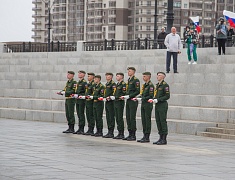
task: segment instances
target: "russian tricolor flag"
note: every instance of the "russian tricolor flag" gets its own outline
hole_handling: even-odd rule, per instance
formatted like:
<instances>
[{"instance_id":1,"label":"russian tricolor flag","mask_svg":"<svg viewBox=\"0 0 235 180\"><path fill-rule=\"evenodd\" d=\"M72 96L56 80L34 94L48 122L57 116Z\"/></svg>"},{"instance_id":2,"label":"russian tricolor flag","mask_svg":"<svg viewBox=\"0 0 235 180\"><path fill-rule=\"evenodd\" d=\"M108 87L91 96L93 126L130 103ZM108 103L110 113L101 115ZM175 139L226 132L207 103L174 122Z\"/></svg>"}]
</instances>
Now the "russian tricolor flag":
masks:
<instances>
[{"instance_id":1,"label":"russian tricolor flag","mask_svg":"<svg viewBox=\"0 0 235 180\"><path fill-rule=\"evenodd\" d=\"M190 18L193 22L195 26L198 33L200 33L201 29L199 25L199 16L195 16L197 17L190 17Z\"/></svg>"},{"instance_id":2,"label":"russian tricolor flag","mask_svg":"<svg viewBox=\"0 0 235 180\"><path fill-rule=\"evenodd\" d=\"M224 10L223 13L223 14L228 22L229 22L230 26L235 28L235 13L232 13L234 12Z\"/></svg>"}]
</instances>

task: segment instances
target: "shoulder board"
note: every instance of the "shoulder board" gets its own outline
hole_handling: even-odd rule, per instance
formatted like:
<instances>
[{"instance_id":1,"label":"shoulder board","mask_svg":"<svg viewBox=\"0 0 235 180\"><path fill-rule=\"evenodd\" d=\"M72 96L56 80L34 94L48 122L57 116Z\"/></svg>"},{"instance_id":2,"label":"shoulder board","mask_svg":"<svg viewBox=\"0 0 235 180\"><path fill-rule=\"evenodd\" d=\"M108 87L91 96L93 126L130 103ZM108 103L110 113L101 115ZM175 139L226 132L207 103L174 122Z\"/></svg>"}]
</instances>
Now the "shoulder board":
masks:
<instances>
[{"instance_id":1,"label":"shoulder board","mask_svg":"<svg viewBox=\"0 0 235 180\"><path fill-rule=\"evenodd\" d=\"M127 83L123 82L122 82L123 85Z\"/></svg>"},{"instance_id":2,"label":"shoulder board","mask_svg":"<svg viewBox=\"0 0 235 180\"><path fill-rule=\"evenodd\" d=\"M84 82L86 82L85 78L83 81Z\"/></svg>"},{"instance_id":3,"label":"shoulder board","mask_svg":"<svg viewBox=\"0 0 235 180\"><path fill-rule=\"evenodd\" d=\"M77 81L72 81L75 83L77 83Z\"/></svg>"},{"instance_id":4,"label":"shoulder board","mask_svg":"<svg viewBox=\"0 0 235 180\"><path fill-rule=\"evenodd\" d=\"M163 84L168 84L165 82L163 82Z\"/></svg>"},{"instance_id":5,"label":"shoulder board","mask_svg":"<svg viewBox=\"0 0 235 180\"><path fill-rule=\"evenodd\" d=\"M134 79L137 79L135 76Z\"/></svg>"},{"instance_id":6,"label":"shoulder board","mask_svg":"<svg viewBox=\"0 0 235 180\"><path fill-rule=\"evenodd\" d=\"M149 85L153 85L152 81L151 83L150 81Z\"/></svg>"}]
</instances>

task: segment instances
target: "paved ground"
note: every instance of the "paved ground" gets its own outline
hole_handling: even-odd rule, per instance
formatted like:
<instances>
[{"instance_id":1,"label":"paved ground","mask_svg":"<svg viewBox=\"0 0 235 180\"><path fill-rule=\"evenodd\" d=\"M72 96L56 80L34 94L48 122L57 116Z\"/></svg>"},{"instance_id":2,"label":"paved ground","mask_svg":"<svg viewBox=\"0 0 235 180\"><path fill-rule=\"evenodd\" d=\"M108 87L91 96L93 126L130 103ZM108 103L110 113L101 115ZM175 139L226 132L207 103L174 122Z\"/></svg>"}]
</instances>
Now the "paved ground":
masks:
<instances>
[{"instance_id":1,"label":"paved ground","mask_svg":"<svg viewBox=\"0 0 235 180\"><path fill-rule=\"evenodd\" d=\"M182 180L187 179L214 180L223 179L230 180L235 179L235 141L215 139L195 136L172 134L168 137L168 146L156 146L151 143L147 144L143 144L135 142L128 142L121 140L117 140L98 138L80 135L68 135L61 133L67 126L63 124L14 120L4 119L0 119L0 180L46 180L50 179L57 180L62 180L66 179L71 180L81 180L86 179L91 180L95 179L110 180L122 179L123 180L141 179ZM157 135L153 134L151 140L157 140ZM143 135L139 131L137 135L139 138Z\"/></svg>"}]
</instances>

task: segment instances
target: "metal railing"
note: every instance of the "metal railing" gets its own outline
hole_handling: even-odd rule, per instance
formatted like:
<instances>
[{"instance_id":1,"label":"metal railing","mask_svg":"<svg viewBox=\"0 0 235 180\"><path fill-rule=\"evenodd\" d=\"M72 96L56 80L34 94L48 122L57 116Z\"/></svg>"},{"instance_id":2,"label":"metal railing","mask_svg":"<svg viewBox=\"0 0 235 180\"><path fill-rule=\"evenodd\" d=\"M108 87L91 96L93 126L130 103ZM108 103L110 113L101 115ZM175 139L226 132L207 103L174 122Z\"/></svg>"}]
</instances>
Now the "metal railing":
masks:
<instances>
[{"instance_id":1,"label":"metal railing","mask_svg":"<svg viewBox=\"0 0 235 180\"><path fill-rule=\"evenodd\" d=\"M21 43L9 43L5 44L5 52L9 53L22 52L48 52L48 43L44 43L28 42L25 42ZM75 42L53 42L53 40L50 44L50 45L51 52L55 52L72 51L77 51L77 43Z\"/></svg>"}]
</instances>

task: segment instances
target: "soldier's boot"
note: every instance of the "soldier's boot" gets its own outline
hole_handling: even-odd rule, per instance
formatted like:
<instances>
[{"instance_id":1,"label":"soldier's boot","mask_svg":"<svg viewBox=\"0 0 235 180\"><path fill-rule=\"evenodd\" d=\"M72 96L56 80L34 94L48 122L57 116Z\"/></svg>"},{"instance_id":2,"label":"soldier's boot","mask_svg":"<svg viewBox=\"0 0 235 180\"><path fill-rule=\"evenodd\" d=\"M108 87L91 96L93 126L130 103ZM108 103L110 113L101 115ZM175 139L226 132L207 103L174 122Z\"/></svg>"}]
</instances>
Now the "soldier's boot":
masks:
<instances>
[{"instance_id":1,"label":"soldier's boot","mask_svg":"<svg viewBox=\"0 0 235 180\"><path fill-rule=\"evenodd\" d=\"M127 141L136 141L136 131L132 131L131 135L128 139L127 137Z\"/></svg>"},{"instance_id":2,"label":"soldier's boot","mask_svg":"<svg viewBox=\"0 0 235 180\"><path fill-rule=\"evenodd\" d=\"M162 140L163 136L164 135L160 134L159 139L158 141L154 142L153 143L153 144L157 144Z\"/></svg>"},{"instance_id":3,"label":"soldier's boot","mask_svg":"<svg viewBox=\"0 0 235 180\"><path fill-rule=\"evenodd\" d=\"M70 133L71 125L68 125L68 129L62 132L65 133Z\"/></svg>"},{"instance_id":4,"label":"soldier's boot","mask_svg":"<svg viewBox=\"0 0 235 180\"><path fill-rule=\"evenodd\" d=\"M92 137L94 134L94 127L91 127L90 134Z\"/></svg>"},{"instance_id":5,"label":"soldier's boot","mask_svg":"<svg viewBox=\"0 0 235 180\"><path fill-rule=\"evenodd\" d=\"M78 135L80 135L84 134L84 126L79 126L79 130L77 132Z\"/></svg>"},{"instance_id":6,"label":"soldier's boot","mask_svg":"<svg viewBox=\"0 0 235 180\"><path fill-rule=\"evenodd\" d=\"M85 135L91 135L95 133L93 131L94 127L92 130L92 127L88 127L87 133L86 131L84 134ZM93 133L92 134L92 132L93 132Z\"/></svg>"},{"instance_id":7,"label":"soldier's boot","mask_svg":"<svg viewBox=\"0 0 235 180\"><path fill-rule=\"evenodd\" d=\"M113 128L109 128L108 131L108 133L104 136L102 137L105 138L113 138L114 136L113 131L114 133L114 129Z\"/></svg>"},{"instance_id":8,"label":"soldier's boot","mask_svg":"<svg viewBox=\"0 0 235 180\"><path fill-rule=\"evenodd\" d=\"M137 140L137 142L141 142L141 141L145 140L146 137L144 136L147 134L144 134L142 138L142 139Z\"/></svg>"},{"instance_id":9,"label":"soldier's boot","mask_svg":"<svg viewBox=\"0 0 235 180\"><path fill-rule=\"evenodd\" d=\"M95 132L95 137L102 137L103 135L102 128L98 128L96 134Z\"/></svg>"},{"instance_id":10,"label":"soldier's boot","mask_svg":"<svg viewBox=\"0 0 235 180\"><path fill-rule=\"evenodd\" d=\"M77 134L80 130L80 126L78 126L78 130L73 133L73 134Z\"/></svg>"},{"instance_id":11,"label":"soldier's boot","mask_svg":"<svg viewBox=\"0 0 235 180\"><path fill-rule=\"evenodd\" d=\"M144 143L150 142L149 136L151 135L148 133L146 133L145 136L145 138L139 142Z\"/></svg>"},{"instance_id":12,"label":"soldier's boot","mask_svg":"<svg viewBox=\"0 0 235 180\"><path fill-rule=\"evenodd\" d=\"M74 124L71 124L70 133L74 133L75 129L74 131Z\"/></svg>"},{"instance_id":13,"label":"soldier's boot","mask_svg":"<svg viewBox=\"0 0 235 180\"><path fill-rule=\"evenodd\" d=\"M127 130L129 131L129 135L128 136L123 138L122 140L127 140L129 137L130 139L130 137L132 133L132 131L131 130Z\"/></svg>"},{"instance_id":14,"label":"soldier's boot","mask_svg":"<svg viewBox=\"0 0 235 180\"><path fill-rule=\"evenodd\" d=\"M167 135L165 134L163 135L162 136L162 140L157 143L157 145L166 145L167 144L167 140L166 139Z\"/></svg>"},{"instance_id":15,"label":"soldier's boot","mask_svg":"<svg viewBox=\"0 0 235 180\"><path fill-rule=\"evenodd\" d=\"M121 139L125 138L124 135L124 131L122 130L120 131L119 132L117 136L113 137L113 139Z\"/></svg>"}]
</instances>

